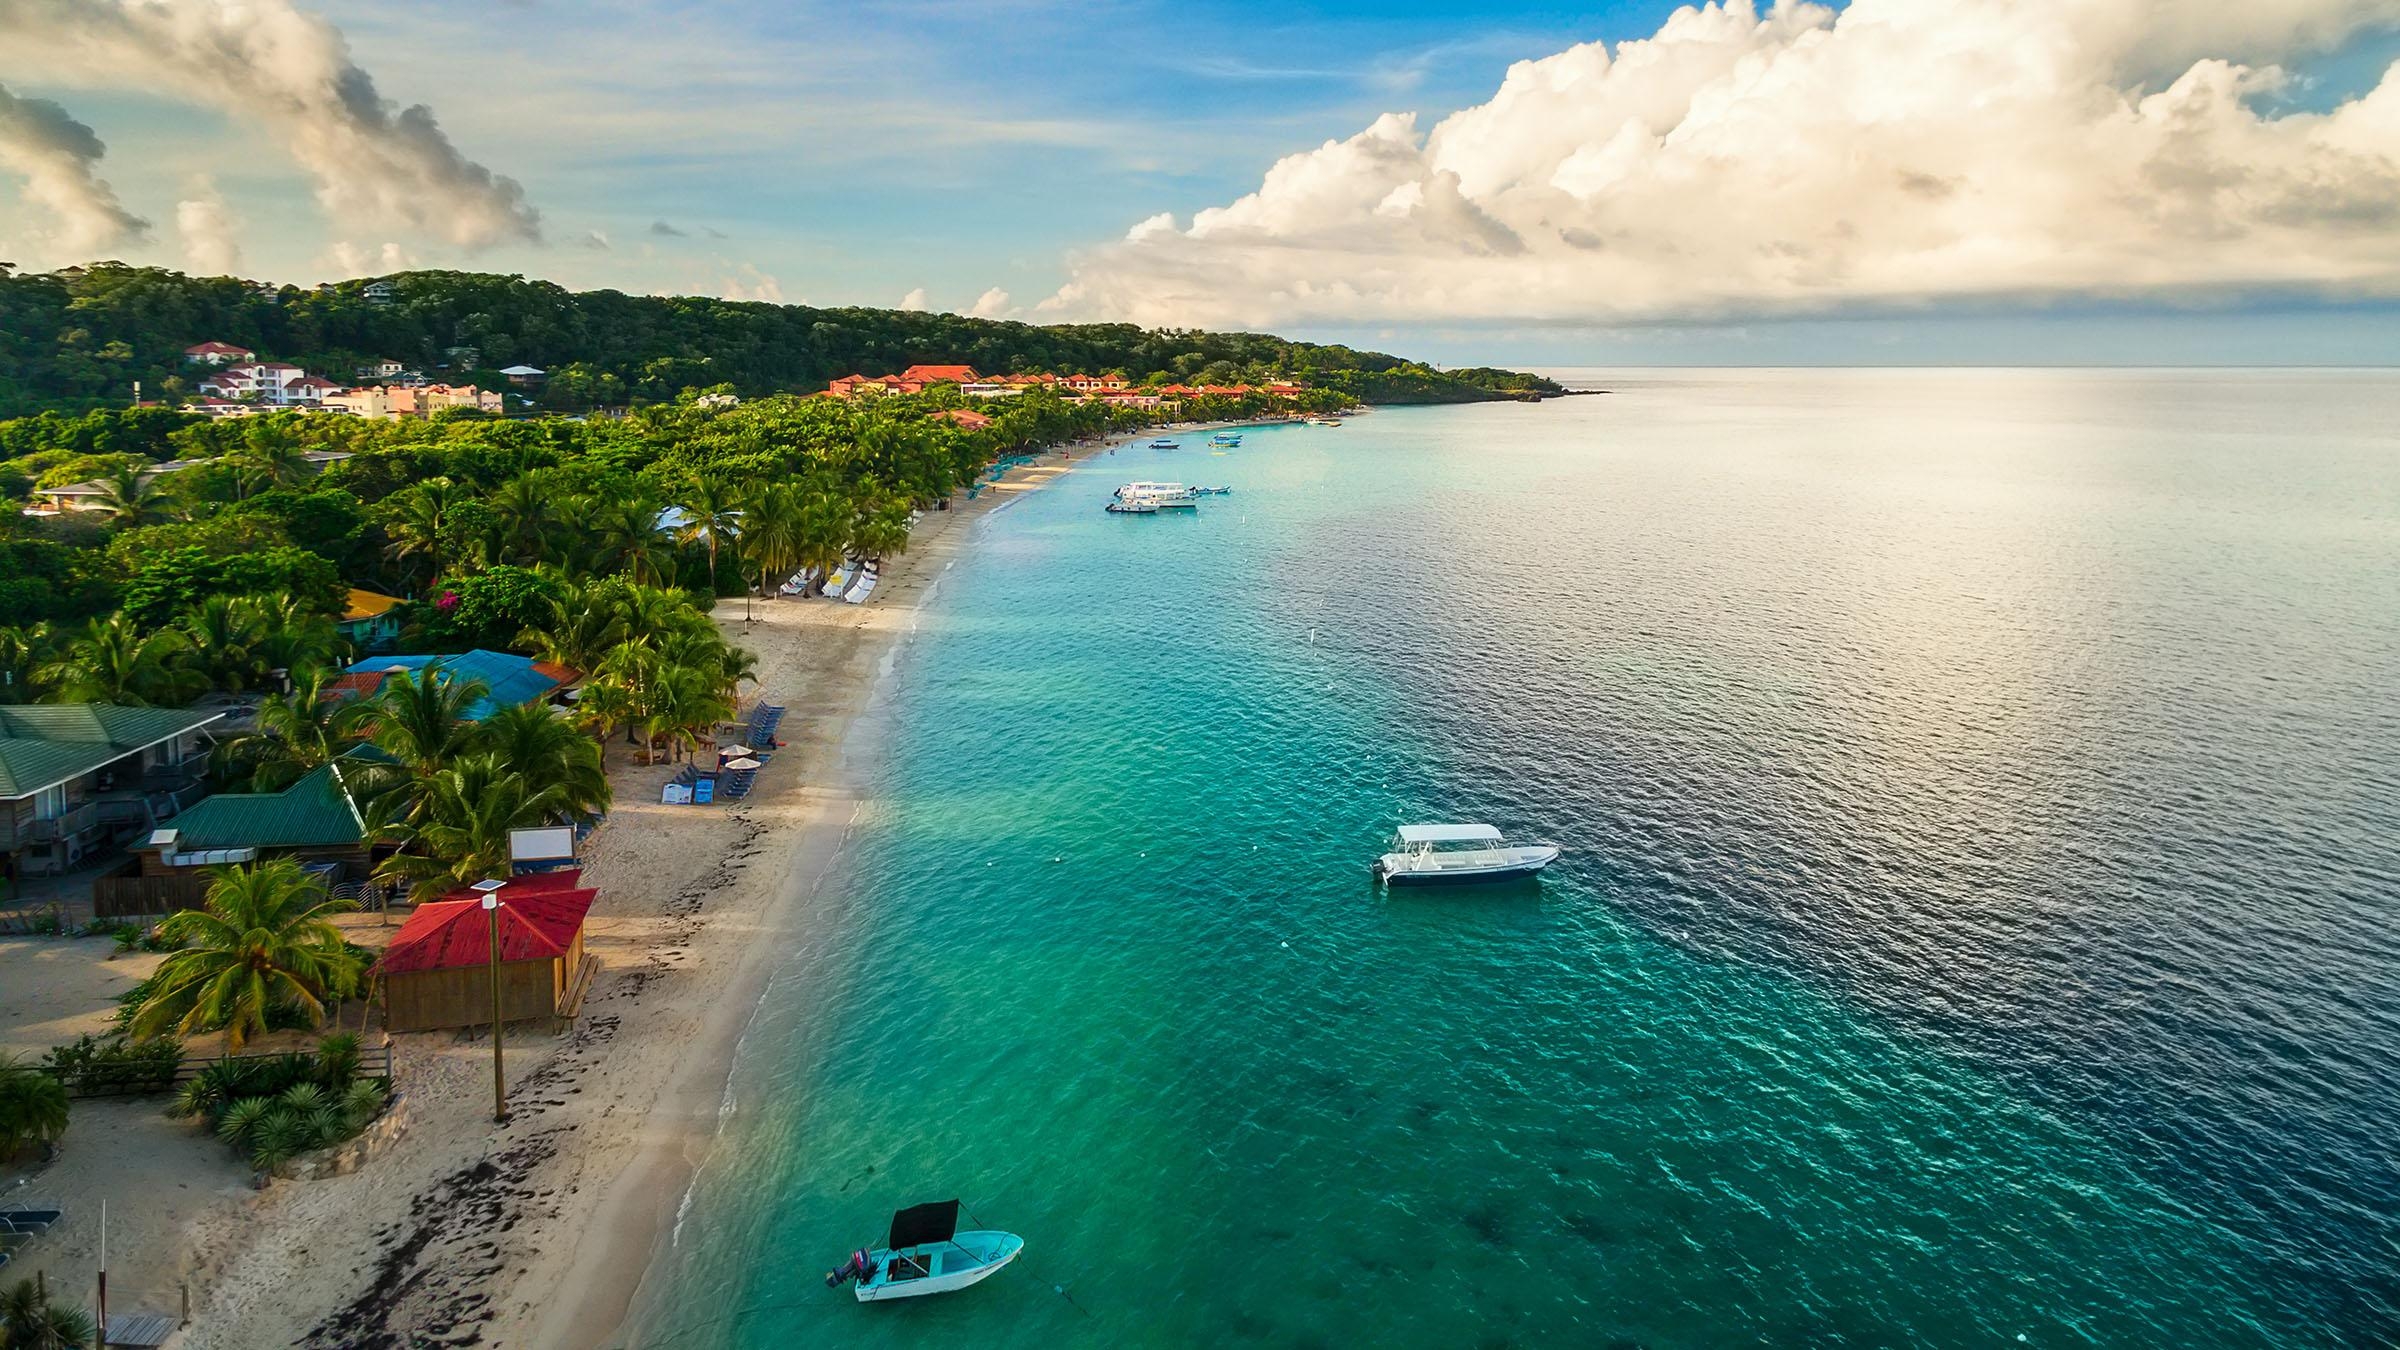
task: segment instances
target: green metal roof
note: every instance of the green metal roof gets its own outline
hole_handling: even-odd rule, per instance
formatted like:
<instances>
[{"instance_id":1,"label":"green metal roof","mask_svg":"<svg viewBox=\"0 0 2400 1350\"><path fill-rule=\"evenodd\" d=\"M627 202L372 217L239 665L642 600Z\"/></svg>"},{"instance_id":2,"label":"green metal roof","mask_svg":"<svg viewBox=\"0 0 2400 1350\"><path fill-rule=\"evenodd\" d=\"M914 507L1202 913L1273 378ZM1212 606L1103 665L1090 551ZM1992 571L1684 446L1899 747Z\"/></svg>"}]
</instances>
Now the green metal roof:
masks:
<instances>
[{"instance_id":1,"label":"green metal roof","mask_svg":"<svg viewBox=\"0 0 2400 1350\"><path fill-rule=\"evenodd\" d=\"M172 818L161 827L177 831L176 850L182 852L237 848L282 848L355 844L365 841L364 825L336 780L336 765L327 764L309 772L284 791L275 793L220 793L207 798Z\"/></svg>"},{"instance_id":2,"label":"green metal roof","mask_svg":"<svg viewBox=\"0 0 2400 1350\"><path fill-rule=\"evenodd\" d=\"M224 715L220 712L134 707L100 704L47 704L43 705L0 705L0 799L21 797L96 770L116 760L199 727Z\"/></svg>"}]
</instances>

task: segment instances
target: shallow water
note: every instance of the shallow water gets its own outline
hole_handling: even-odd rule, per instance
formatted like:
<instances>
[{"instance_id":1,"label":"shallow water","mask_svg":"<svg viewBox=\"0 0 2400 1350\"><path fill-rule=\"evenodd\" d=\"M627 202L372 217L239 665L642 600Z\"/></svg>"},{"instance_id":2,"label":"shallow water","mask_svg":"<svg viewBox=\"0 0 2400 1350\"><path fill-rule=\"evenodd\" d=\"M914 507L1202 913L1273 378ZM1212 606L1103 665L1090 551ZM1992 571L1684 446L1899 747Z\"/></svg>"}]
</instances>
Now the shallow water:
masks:
<instances>
[{"instance_id":1,"label":"shallow water","mask_svg":"<svg viewBox=\"0 0 2400 1350\"><path fill-rule=\"evenodd\" d=\"M991 517L901 657L886 700L885 806L863 826L823 924L770 989L737 1067L725 1142L704 1172L635 1344L687 1346L2375 1345L2399 1332L2400 765L2400 376L2346 372L1664 372L1614 377L1609 395L1528 406L1383 411L1328 429L1253 430L1240 450L1122 451ZM863 1308L817 1278L907 1202L950 1196L1029 1241L1022 1266L949 1298ZM1538 885L1383 896L1364 867L1398 821L1480 819L1569 849ZM1104 517L1107 489L1137 476L1234 485L1193 517Z\"/></svg>"}]
</instances>

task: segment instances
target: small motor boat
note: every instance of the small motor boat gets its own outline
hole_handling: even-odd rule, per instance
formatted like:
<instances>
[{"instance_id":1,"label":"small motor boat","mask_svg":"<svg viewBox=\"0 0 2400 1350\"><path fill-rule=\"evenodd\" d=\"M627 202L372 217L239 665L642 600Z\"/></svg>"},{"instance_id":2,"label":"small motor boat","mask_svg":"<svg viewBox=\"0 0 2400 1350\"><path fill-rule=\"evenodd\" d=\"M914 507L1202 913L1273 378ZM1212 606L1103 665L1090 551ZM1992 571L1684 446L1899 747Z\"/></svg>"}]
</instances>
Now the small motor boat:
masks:
<instances>
[{"instance_id":1,"label":"small motor boat","mask_svg":"<svg viewBox=\"0 0 2400 1350\"><path fill-rule=\"evenodd\" d=\"M959 1200L920 1204L894 1214L885 1248L854 1251L845 1265L826 1274L828 1288L855 1282L855 1297L862 1302L915 1297L956 1291L978 1283L1016 1259L1025 1244L1020 1236L994 1230L958 1231Z\"/></svg>"}]
</instances>

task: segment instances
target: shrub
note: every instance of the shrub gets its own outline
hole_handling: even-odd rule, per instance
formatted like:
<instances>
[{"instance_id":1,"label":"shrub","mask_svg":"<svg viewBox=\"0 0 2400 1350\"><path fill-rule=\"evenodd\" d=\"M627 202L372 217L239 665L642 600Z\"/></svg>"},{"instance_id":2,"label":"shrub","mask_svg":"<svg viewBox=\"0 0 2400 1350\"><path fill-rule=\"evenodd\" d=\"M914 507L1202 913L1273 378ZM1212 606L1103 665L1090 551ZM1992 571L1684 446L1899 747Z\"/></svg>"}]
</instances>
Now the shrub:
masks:
<instances>
[{"instance_id":1,"label":"shrub","mask_svg":"<svg viewBox=\"0 0 2400 1350\"><path fill-rule=\"evenodd\" d=\"M44 1055L49 1068L73 1091L85 1094L122 1094L166 1091L171 1086L184 1054L181 1042L169 1036L134 1042L118 1032L105 1039L87 1034L71 1045L54 1047Z\"/></svg>"}]
</instances>

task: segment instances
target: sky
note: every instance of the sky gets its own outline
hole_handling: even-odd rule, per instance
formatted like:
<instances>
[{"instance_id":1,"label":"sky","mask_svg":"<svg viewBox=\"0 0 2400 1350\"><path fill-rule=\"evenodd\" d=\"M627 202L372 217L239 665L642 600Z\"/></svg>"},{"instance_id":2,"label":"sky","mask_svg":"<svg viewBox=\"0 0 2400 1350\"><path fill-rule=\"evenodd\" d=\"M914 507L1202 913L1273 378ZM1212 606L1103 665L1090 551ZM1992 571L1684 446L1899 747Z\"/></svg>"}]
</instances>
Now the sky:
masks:
<instances>
[{"instance_id":1,"label":"sky","mask_svg":"<svg viewBox=\"0 0 2400 1350\"><path fill-rule=\"evenodd\" d=\"M2400 364L2400 0L1854 0L1850 3L1510 5L1383 0L806 3L698 0L0 0L0 258L35 268L105 257L305 283L424 266L519 272L582 288L1274 331L1396 350L1453 364Z\"/></svg>"}]
</instances>

